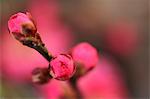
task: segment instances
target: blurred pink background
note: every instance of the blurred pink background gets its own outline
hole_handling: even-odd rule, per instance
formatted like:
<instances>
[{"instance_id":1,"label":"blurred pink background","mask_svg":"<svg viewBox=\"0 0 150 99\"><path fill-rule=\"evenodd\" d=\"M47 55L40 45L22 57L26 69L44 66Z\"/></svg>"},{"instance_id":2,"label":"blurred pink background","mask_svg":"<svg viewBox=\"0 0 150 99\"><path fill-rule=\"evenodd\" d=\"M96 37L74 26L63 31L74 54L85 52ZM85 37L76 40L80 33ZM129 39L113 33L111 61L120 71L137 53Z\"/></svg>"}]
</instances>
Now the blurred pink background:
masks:
<instances>
[{"instance_id":1,"label":"blurred pink background","mask_svg":"<svg viewBox=\"0 0 150 99\"><path fill-rule=\"evenodd\" d=\"M0 0L0 4L2 5L1 16L1 23L0 41L1 51L0 55L1 65L0 64L1 72L0 76L1 80L1 93L0 97L16 99L17 98L26 98L30 97L34 99L61 99L66 95L72 94L70 87L67 81L63 82L61 81L53 80L48 83L44 85L36 85L31 82L31 74L32 70L36 67L47 67L48 63L39 53L32 49L24 46L14 39L12 35L8 31L7 26L7 22L10 16L20 11L29 11L32 15L37 25L38 30L49 51L55 55L63 52L67 52L75 45L80 42L85 41L90 43L97 48L100 56L99 62L95 68L86 75L82 77L78 80L78 87L82 94L84 99L121 99L140 98L145 99L148 95L148 50L148 23L148 11L147 0L77 0Z\"/></svg>"}]
</instances>

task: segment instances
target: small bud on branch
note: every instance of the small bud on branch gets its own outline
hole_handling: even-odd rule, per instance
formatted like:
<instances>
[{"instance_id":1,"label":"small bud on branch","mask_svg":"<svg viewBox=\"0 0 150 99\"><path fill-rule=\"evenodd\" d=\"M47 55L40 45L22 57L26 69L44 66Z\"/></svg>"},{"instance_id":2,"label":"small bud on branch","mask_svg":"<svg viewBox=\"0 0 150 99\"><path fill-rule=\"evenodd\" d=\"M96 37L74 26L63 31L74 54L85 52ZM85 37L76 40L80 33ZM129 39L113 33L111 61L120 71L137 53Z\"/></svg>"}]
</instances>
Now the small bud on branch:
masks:
<instances>
[{"instance_id":1,"label":"small bud on branch","mask_svg":"<svg viewBox=\"0 0 150 99\"><path fill-rule=\"evenodd\" d=\"M75 62L79 64L77 65L83 66L83 68L87 71L88 71L94 67L95 67L98 61L99 57L98 58L98 53L96 49L97 48L95 48L91 45L88 43L84 42L82 43L81 43L77 45L72 49L71 54Z\"/></svg>"},{"instance_id":2,"label":"small bud on branch","mask_svg":"<svg viewBox=\"0 0 150 99\"><path fill-rule=\"evenodd\" d=\"M44 84L48 82L50 82L48 81L52 78L49 74L49 69L45 68L35 68L32 72L32 81L35 83L40 84Z\"/></svg>"},{"instance_id":3,"label":"small bud on branch","mask_svg":"<svg viewBox=\"0 0 150 99\"><path fill-rule=\"evenodd\" d=\"M50 65L51 69L50 67L50 73L53 78L60 80L67 80L72 77L75 71L75 67L74 62L71 56L66 54L61 54L55 57L51 60Z\"/></svg>"},{"instance_id":4,"label":"small bud on branch","mask_svg":"<svg viewBox=\"0 0 150 99\"><path fill-rule=\"evenodd\" d=\"M24 45L34 49L36 50L42 55L49 61L50 61L52 57L51 53L50 55L46 47L45 48L45 44L42 41L40 36L38 32L37 34L37 29L35 24L30 13L26 12L27 13L18 13L11 16L8 22L8 26L10 33L12 33L15 38Z\"/></svg>"}]
</instances>

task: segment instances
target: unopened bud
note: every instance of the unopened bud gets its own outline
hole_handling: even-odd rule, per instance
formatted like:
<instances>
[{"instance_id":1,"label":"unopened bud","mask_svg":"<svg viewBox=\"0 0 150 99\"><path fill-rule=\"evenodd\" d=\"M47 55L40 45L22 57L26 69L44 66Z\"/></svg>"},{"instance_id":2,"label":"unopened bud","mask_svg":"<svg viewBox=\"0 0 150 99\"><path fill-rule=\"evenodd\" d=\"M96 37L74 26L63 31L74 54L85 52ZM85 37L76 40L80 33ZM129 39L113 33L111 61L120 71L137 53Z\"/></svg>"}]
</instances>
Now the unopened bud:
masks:
<instances>
[{"instance_id":1,"label":"unopened bud","mask_svg":"<svg viewBox=\"0 0 150 99\"><path fill-rule=\"evenodd\" d=\"M51 76L49 74L49 69L47 68L35 68L32 72L32 82L36 83L41 84L47 83L51 78Z\"/></svg>"},{"instance_id":2,"label":"unopened bud","mask_svg":"<svg viewBox=\"0 0 150 99\"><path fill-rule=\"evenodd\" d=\"M74 62L71 56L66 54L61 54L57 56L52 59L50 63L50 69L51 67L50 73L53 78L60 80L67 80L72 77L75 71L75 67Z\"/></svg>"},{"instance_id":3,"label":"unopened bud","mask_svg":"<svg viewBox=\"0 0 150 99\"><path fill-rule=\"evenodd\" d=\"M24 37L33 36L34 36L37 31L37 29L34 23L30 14L31 13L25 12L27 13L22 13L20 12L11 16L8 22L8 26L10 33L12 33L15 37L15 38L19 40L20 39Z\"/></svg>"},{"instance_id":4,"label":"unopened bud","mask_svg":"<svg viewBox=\"0 0 150 99\"><path fill-rule=\"evenodd\" d=\"M85 42L81 43L77 45L72 49L71 54L75 62L80 63L78 64L83 65L86 71L93 68L94 67L95 67L98 61L98 53L96 49L97 48L95 48L91 45L88 43Z\"/></svg>"}]
</instances>

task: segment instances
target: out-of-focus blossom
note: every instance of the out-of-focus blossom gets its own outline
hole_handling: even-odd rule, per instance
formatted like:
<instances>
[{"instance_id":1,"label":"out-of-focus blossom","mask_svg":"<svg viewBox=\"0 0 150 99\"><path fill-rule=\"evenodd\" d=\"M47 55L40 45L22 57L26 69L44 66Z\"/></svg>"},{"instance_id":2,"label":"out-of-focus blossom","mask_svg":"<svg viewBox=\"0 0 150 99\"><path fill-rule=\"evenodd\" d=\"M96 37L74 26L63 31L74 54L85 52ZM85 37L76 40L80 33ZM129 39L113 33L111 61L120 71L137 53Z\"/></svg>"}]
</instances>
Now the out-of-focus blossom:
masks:
<instances>
[{"instance_id":1,"label":"out-of-focus blossom","mask_svg":"<svg viewBox=\"0 0 150 99\"><path fill-rule=\"evenodd\" d=\"M63 86L65 82L63 83L57 80L52 80L48 83L40 86L38 85L39 86L35 85L35 86L40 94L40 97L46 99L60 99L60 98L63 94L64 91L63 88L62 84Z\"/></svg>"},{"instance_id":2,"label":"out-of-focus blossom","mask_svg":"<svg viewBox=\"0 0 150 99\"><path fill-rule=\"evenodd\" d=\"M73 75L75 71L75 67L74 62L71 56L66 54L62 54L58 55L51 60L50 65L50 70L51 68L50 73L52 76L53 77L56 79L61 80L68 80L71 76L72 78L72 74Z\"/></svg>"},{"instance_id":3,"label":"out-of-focus blossom","mask_svg":"<svg viewBox=\"0 0 150 99\"><path fill-rule=\"evenodd\" d=\"M116 99L127 99L127 92L128 94L125 83L122 77L121 71L119 70L117 66L118 64L110 59L106 58L108 57L101 56L101 58L98 65L94 68L91 72L79 79L78 83L78 87L79 87L82 93L85 98L84 99Z\"/></svg>"},{"instance_id":4,"label":"out-of-focus blossom","mask_svg":"<svg viewBox=\"0 0 150 99\"><path fill-rule=\"evenodd\" d=\"M94 67L94 65L95 67L98 61L98 52L97 51L93 46L86 42L82 42L84 43L81 43L75 46L72 50L71 54L74 60L79 63L83 64L83 66L84 66L86 70L88 70Z\"/></svg>"},{"instance_id":5,"label":"out-of-focus blossom","mask_svg":"<svg viewBox=\"0 0 150 99\"><path fill-rule=\"evenodd\" d=\"M119 21L120 22L113 23L109 25L106 29L106 33L104 39L105 37L105 42L106 42L105 46L112 52L118 55L125 56L132 54L134 51L135 53L135 51L137 47L139 38L138 36L138 32L135 24L133 24L129 22Z\"/></svg>"},{"instance_id":6,"label":"out-of-focus blossom","mask_svg":"<svg viewBox=\"0 0 150 99\"><path fill-rule=\"evenodd\" d=\"M40 94L40 97L46 99L74 99L75 95L75 94L72 88L68 83L69 82L63 81L61 81L53 79L48 83L40 86L39 85L35 85L35 86L37 90Z\"/></svg>"}]
</instances>

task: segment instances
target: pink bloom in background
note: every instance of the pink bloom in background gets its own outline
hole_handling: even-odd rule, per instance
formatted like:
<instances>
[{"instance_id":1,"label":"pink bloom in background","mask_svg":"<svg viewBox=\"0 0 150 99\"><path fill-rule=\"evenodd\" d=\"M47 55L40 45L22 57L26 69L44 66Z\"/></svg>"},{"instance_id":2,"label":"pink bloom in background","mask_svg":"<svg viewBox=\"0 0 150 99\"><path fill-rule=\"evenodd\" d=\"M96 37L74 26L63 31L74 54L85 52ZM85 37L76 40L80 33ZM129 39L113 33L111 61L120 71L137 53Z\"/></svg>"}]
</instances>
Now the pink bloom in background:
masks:
<instances>
[{"instance_id":1,"label":"pink bloom in background","mask_svg":"<svg viewBox=\"0 0 150 99\"><path fill-rule=\"evenodd\" d=\"M91 45L88 43L84 42L82 43L81 43L77 45L73 48L71 53L74 60L79 63L83 64L86 69L88 70L94 67L95 67L95 66L98 62L99 57L98 59L98 53L96 49L97 48L95 48Z\"/></svg>"},{"instance_id":2,"label":"pink bloom in background","mask_svg":"<svg viewBox=\"0 0 150 99\"><path fill-rule=\"evenodd\" d=\"M60 96L62 96L64 91L63 87L62 87L65 83L66 85L66 82L62 82L54 79L55 80L51 80L49 83L39 86L40 85L35 85L35 86L37 89L40 95L40 97L42 97L44 99L60 99Z\"/></svg>"},{"instance_id":3,"label":"pink bloom in background","mask_svg":"<svg viewBox=\"0 0 150 99\"><path fill-rule=\"evenodd\" d=\"M90 72L86 75L80 79L79 79L78 83L78 87L79 87L82 93L85 98L83 99L128 99L128 93L127 86L125 84L124 79L120 70L117 63L112 59L102 55L100 60L97 66Z\"/></svg>"},{"instance_id":4,"label":"pink bloom in background","mask_svg":"<svg viewBox=\"0 0 150 99\"><path fill-rule=\"evenodd\" d=\"M13 14L15 15L11 16L8 22L8 27L11 33L22 33L22 25L25 24L31 24L29 25L35 28L35 26L28 15L29 14L23 13L16 13L18 14Z\"/></svg>"},{"instance_id":5,"label":"pink bloom in background","mask_svg":"<svg viewBox=\"0 0 150 99\"><path fill-rule=\"evenodd\" d=\"M138 32L137 28L135 24L128 22L120 21L109 25L106 29L107 29L106 32L105 36L104 39L105 37L106 46L109 50L118 55L125 56L127 56L133 54L133 51L134 53L136 49L139 41Z\"/></svg>"},{"instance_id":6,"label":"pink bloom in background","mask_svg":"<svg viewBox=\"0 0 150 99\"><path fill-rule=\"evenodd\" d=\"M62 54L58 55L52 59L51 63L50 61L50 66L51 68L50 73L55 79L62 80L66 80L70 78L71 76L72 78L72 76L75 71L75 66L73 60L71 56L66 54Z\"/></svg>"}]
</instances>

